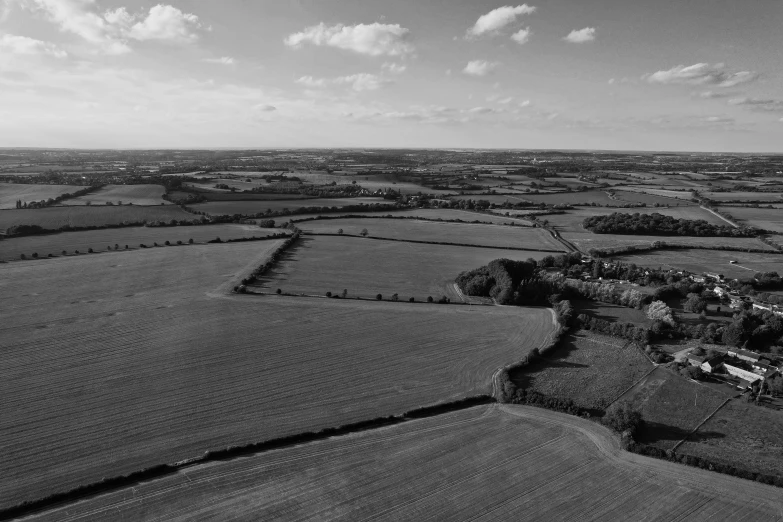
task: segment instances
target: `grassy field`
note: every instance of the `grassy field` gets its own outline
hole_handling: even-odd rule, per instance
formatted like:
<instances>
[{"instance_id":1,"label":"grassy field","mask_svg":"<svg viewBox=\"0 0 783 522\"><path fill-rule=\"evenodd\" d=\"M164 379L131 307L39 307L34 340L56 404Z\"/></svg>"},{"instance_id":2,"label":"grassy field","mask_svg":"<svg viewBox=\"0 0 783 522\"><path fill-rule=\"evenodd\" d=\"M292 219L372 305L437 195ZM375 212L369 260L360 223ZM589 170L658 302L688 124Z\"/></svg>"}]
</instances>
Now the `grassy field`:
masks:
<instances>
[{"instance_id":1,"label":"grassy field","mask_svg":"<svg viewBox=\"0 0 783 522\"><path fill-rule=\"evenodd\" d=\"M119 225L125 223L151 222L176 220L181 221L198 221L202 217L184 211L178 207L172 205L147 207L122 205L124 206L107 206L49 207L41 209L4 210L0 211L0 231L4 231L14 225L37 225L47 229L58 229L67 225L78 227L112 225Z\"/></svg>"},{"instance_id":2,"label":"grassy field","mask_svg":"<svg viewBox=\"0 0 783 522\"><path fill-rule=\"evenodd\" d=\"M460 201L462 200L487 201L493 204L500 205L506 203L514 204L519 202L530 203L532 200L527 197L527 194L511 195L506 194L502 195L468 194L470 195L465 195L455 196L449 199Z\"/></svg>"},{"instance_id":3,"label":"grassy field","mask_svg":"<svg viewBox=\"0 0 783 522\"><path fill-rule=\"evenodd\" d=\"M266 210L279 211L287 209L291 211L307 207L340 207L364 204L375 204L390 205L395 202L381 198L361 197L355 198L326 198L272 201L215 201L190 205L195 210L205 212L212 215L255 214L265 212Z\"/></svg>"},{"instance_id":4,"label":"grassy field","mask_svg":"<svg viewBox=\"0 0 783 522\"><path fill-rule=\"evenodd\" d=\"M624 202L611 199L605 191L598 190L583 192L572 192L553 194L541 194L537 195L531 194L526 194L524 198L536 203L557 204L584 205L589 205L593 203L603 205L616 206Z\"/></svg>"},{"instance_id":5,"label":"grassy field","mask_svg":"<svg viewBox=\"0 0 783 522\"><path fill-rule=\"evenodd\" d=\"M783 212L780 208L774 209L740 207L720 207L722 211L727 212L742 223L783 234Z\"/></svg>"},{"instance_id":6,"label":"grassy field","mask_svg":"<svg viewBox=\"0 0 783 522\"><path fill-rule=\"evenodd\" d=\"M257 520L477 520L482 519L616 521L639 520L692 520L696 521L775 520L783 506L778 490L768 486L623 452L605 428L586 420L529 407L492 405L473 408L387 428L212 464L193 467L160 480L145 483L36 516L35 520L119 519L132 520L252 519Z\"/></svg>"},{"instance_id":7,"label":"grassy field","mask_svg":"<svg viewBox=\"0 0 783 522\"><path fill-rule=\"evenodd\" d=\"M695 249L697 250L673 250L653 251L636 255L616 256L614 259L643 266L653 267L674 268L700 274L704 272L718 273L730 278L745 278L752 277L756 272L783 271L783 255L775 254L763 254L728 251L708 251ZM736 260L737 264L731 264L730 260Z\"/></svg>"},{"instance_id":8,"label":"grassy field","mask_svg":"<svg viewBox=\"0 0 783 522\"><path fill-rule=\"evenodd\" d=\"M16 209L16 200L21 200L28 203L54 198L67 193L73 193L86 187L67 185L16 184L8 183L0 183L0 209Z\"/></svg>"},{"instance_id":9,"label":"grassy field","mask_svg":"<svg viewBox=\"0 0 783 522\"><path fill-rule=\"evenodd\" d=\"M644 311L619 305L589 300L573 300L574 311L576 315L584 313L597 318L614 322L630 322L642 326L648 326L652 323L647 317ZM646 288L637 286L632 288L641 292L645 293ZM624 285L617 285L618 290L624 289Z\"/></svg>"},{"instance_id":10,"label":"grassy field","mask_svg":"<svg viewBox=\"0 0 783 522\"><path fill-rule=\"evenodd\" d=\"M64 200L61 204L68 205L85 205L89 202L92 205L104 205L109 202L115 205L121 204L126 205L130 203L144 206L165 204L172 205L172 203L162 199L165 189L162 185L147 184L140 185L106 185L100 189L83 196Z\"/></svg>"},{"instance_id":11,"label":"grassy field","mask_svg":"<svg viewBox=\"0 0 783 522\"><path fill-rule=\"evenodd\" d=\"M85 255L91 247L96 252L105 252L110 246L113 251L115 243L122 251L127 244L130 250L138 250L140 243L151 247L156 242L162 246L168 241L175 245L179 240L186 244L191 238L196 243L203 243L218 237L224 240L253 236L262 237L282 232L282 229L269 229L251 225L225 224L214 225L169 227L127 227L115 229L105 229L30 236L9 239L2 242L2 250L0 250L0 261L19 260L22 254L30 258L34 252L43 258L50 254L59 257L64 249L70 255L76 250Z\"/></svg>"},{"instance_id":12,"label":"grassy field","mask_svg":"<svg viewBox=\"0 0 783 522\"><path fill-rule=\"evenodd\" d=\"M392 216L419 217L432 220L442 219L443 220L459 220L469 223L476 221L482 223L489 223L504 224L513 223L517 225L533 225L529 221L521 219L513 219L509 217L496 215L491 213L482 213L470 211L451 209L409 209L404 209L373 212L346 212L350 215L381 216L391 215ZM304 214L294 214L278 218L275 220L280 221L290 220L294 221L302 219L316 218L320 216L337 217L342 213L330 213L326 214L312 213Z\"/></svg>"},{"instance_id":13,"label":"grassy field","mask_svg":"<svg viewBox=\"0 0 783 522\"><path fill-rule=\"evenodd\" d=\"M637 437L638 441L666 449L670 449L715 410L726 399L725 395L705 386L680 376L663 367L658 367L619 399L630 404L641 412L646 424L641 434Z\"/></svg>"},{"instance_id":14,"label":"grassy field","mask_svg":"<svg viewBox=\"0 0 783 522\"><path fill-rule=\"evenodd\" d=\"M349 297L375 298L379 292L387 299L394 293L399 293L399 299L407 301L411 297L424 302L429 295L436 299L444 295L454 302L460 302L459 294L453 288L454 279L460 272L482 266L497 258L523 260L528 258L541 259L546 253L538 252L406 243L348 237L305 237L295 247L286 252L282 262L252 287L267 292L274 292L278 287L288 293L304 293L310 295L323 295L328 291L334 294L347 290Z\"/></svg>"},{"instance_id":15,"label":"grassy field","mask_svg":"<svg viewBox=\"0 0 783 522\"><path fill-rule=\"evenodd\" d=\"M701 195L718 202L723 201L761 201L780 202L783 198L783 194L779 193L765 192L748 192L731 191L727 192L702 192Z\"/></svg>"},{"instance_id":16,"label":"grassy field","mask_svg":"<svg viewBox=\"0 0 783 522\"><path fill-rule=\"evenodd\" d=\"M556 214L543 216L539 219L545 219L561 232L587 232L581 225L586 217L610 215L617 212L627 214L648 214L657 213L667 216L671 216L678 219L703 220L716 225L727 225L726 221L708 211L696 206L674 206L670 208L657 208L653 207L624 209L620 208L612 208L594 207L569 210L564 214Z\"/></svg>"},{"instance_id":17,"label":"grassy field","mask_svg":"<svg viewBox=\"0 0 783 522\"><path fill-rule=\"evenodd\" d=\"M682 200L688 200L681 203L683 204L695 204L689 201L693 198L690 190L675 190L659 189L646 187L637 187L630 186L626 187L623 187L623 190L641 192L649 194L661 196L665 198L672 198Z\"/></svg>"},{"instance_id":18,"label":"grassy field","mask_svg":"<svg viewBox=\"0 0 783 522\"><path fill-rule=\"evenodd\" d=\"M497 246L535 250L565 251L565 247L544 229L529 227L513 227L498 225L451 223L409 219L354 218L307 221L296 225L304 231L317 234L322 233L336 234L341 228L345 234L359 235L365 228L370 236L387 238L442 242L487 246Z\"/></svg>"},{"instance_id":19,"label":"grassy field","mask_svg":"<svg viewBox=\"0 0 783 522\"><path fill-rule=\"evenodd\" d=\"M620 235L608 234L597 234L586 232L563 232L562 237L571 242L584 251L588 251L592 248L608 248L635 245L648 246L657 241L661 241L668 244L689 246L696 245L702 245L712 247L727 247L749 249L760 249L775 252L775 249L755 238L715 237L667 236ZM712 256L715 251L705 252L701 250L700 256ZM657 253L665 258L671 250ZM726 256L731 257L735 252L726 251ZM763 254L751 254L755 255L765 255Z\"/></svg>"},{"instance_id":20,"label":"grassy field","mask_svg":"<svg viewBox=\"0 0 783 522\"><path fill-rule=\"evenodd\" d=\"M2 288L0 343L3 361L0 379L0 437L3 447L3 480L0 486L0 507L159 464L201 455L206 451L404 412L416 407L490 392L492 372L546 342L553 329L549 310L508 307L438 305L225 294L252 267L258 266L279 241L140 250L121 254L58 258L47 262L23 261L0 265Z\"/></svg>"},{"instance_id":21,"label":"grassy field","mask_svg":"<svg viewBox=\"0 0 783 522\"><path fill-rule=\"evenodd\" d=\"M653 207L655 204L666 205L672 205L678 203L670 198L657 195L633 191L629 191L618 189L615 193L615 197L620 200L635 203L643 203Z\"/></svg>"},{"instance_id":22,"label":"grassy field","mask_svg":"<svg viewBox=\"0 0 783 522\"><path fill-rule=\"evenodd\" d=\"M678 448L678 452L704 458L742 468L777 475L783 475L783 412L773 410L746 403L743 399L736 399L727 404L682 445Z\"/></svg>"},{"instance_id":23,"label":"grassy field","mask_svg":"<svg viewBox=\"0 0 783 522\"><path fill-rule=\"evenodd\" d=\"M552 397L571 399L581 407L592 409L604 409L646 373L652 369L652 364L637 348L624 340L587 331L580 331L564 338L557 350L534 364L522 368L510 376L521 387L539 392Z\"/></svg>"}]
</instances>

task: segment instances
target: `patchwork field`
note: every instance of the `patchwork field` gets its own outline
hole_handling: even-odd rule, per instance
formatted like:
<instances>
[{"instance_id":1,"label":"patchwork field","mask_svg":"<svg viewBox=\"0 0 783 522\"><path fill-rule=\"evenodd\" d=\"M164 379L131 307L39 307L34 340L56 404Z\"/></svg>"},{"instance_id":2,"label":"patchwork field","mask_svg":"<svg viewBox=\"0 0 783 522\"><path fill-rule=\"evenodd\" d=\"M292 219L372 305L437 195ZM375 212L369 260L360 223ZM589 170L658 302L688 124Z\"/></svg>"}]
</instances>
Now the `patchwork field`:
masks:
<instances>
[{"instance_id":1,"label":"patchwork field","mask_svg":"<svg viewBox=\"0 0 783 522\"><path fill-rule=\"evenodd\" d=\"M774 209L739 207L721 207L721 210L727 212L744 224L750 225L783 234L783 211L779 208Z\"/></svg>"},{"instance_id":2,"label":"patchwork field","mask_svg":"<svg viewBox=\"0 0 783 522\"><path fill-rule=\"evenodd\" d=\"M783 475L783 413L744 402L744 399L737 399L730 402L723 407L677 450L682 453L701 457L738 467L775 475Z\"/></svg>"},{"instance_id":3,"label":"patchwork field","mask_svg":"<svg viewBox=\"0 0 783 522\"><path fill-rule=\"evenodd\" d=\"M0 252L0 261L17 260L24 254L29 258L34 252L43 258L49 254L60 257L63 250L72 255L76 250L85 255L91 247L96 252L104 252L118 244L120 250L124 250L126 245L132 250L140 248L140 243L151 247L156 242L162 246L168 241L174 245L179 241L186 244L191 238L196 243L201 243L218 238L224 240L255 236L263 237L284 231L280 229L269 229L251 225L220 224L216 225L169 227L129 227L29 236L8 239L2 242Z\"/></svg>"},{"instance_id":4,"label":"patchwork field","mask_svg":"<svg viewBox=\"0 0 783 522\"><path fill-rule=\"evenodd\" d=\"M540 259L549 254L542 252L524 251L407 243L348 237L311 237L305 236L297 245L286 252L281 262L252 287L265 292L274 292L278 288L287 293L303 293L309 295L325 295L326 291L338 294L347 289L348 296L374 299L379 292L386 299L398 292L400 300L407 301L411 296L420 302L431 296L436 300L444 295L454 302L461 302L460 296L454 288L454 278L463 271L480 267L497 258L524 260L529 258Z\"/></svg>"},{"instance_id":5,"label":"patchwork field","mask_svg":"<svg viewBox=\"0 0 783 522\"><path fill-rule=\"evenodd\" d=\"M508 519L513 520L693 520L697 521L776 520L783 507L778 488L623 452L615 437L597 423L532 407L491 405L473 408L387 428L183 470L177 474L35 516L35 520L119 519L124 520L190 520L195 519L316 520L421 520L435 518L446 520Z\"/></svg>"},{"instance_id":6,"label":"patchwork field","mask_svg":"<svg viewBox=\"0 0 783 522\"><path fill-rule=\"evenodd\" d=\"M112 255L57 258L47 262L28 261L0 264L1 311L0 342L4 365L0 382L0 437L3 447L3 480L0 486L0 508L165 462L174 462L217 449L398 413L421 406L489 392L493 371L544 343L553 330L549 310L506 307L468 306L230 295L225 292L252 267L258 266L279 241L151 249Z\"/></svg>"},{"instance_id":7,"label":"patchwork field","mask_svg":"<svg viewBox=\"0 0 783 522\"><path fill-rule=\"evenodd\" d=\"M566 337L559 348L545 358L533 364L522 368L511 375L512 380L521 387L539 392L551 397L571 399L580 407L592 409L604 409L653 367L649 360L642 354L638 348L619 338L597 334L583 330Z\"/></svg>"},{"instance_id":8,"label":"patchwork field","mask_svg":"<svg viewBox=\"0 0 783 522\"><path fill-rule=\"evenodd\" d=\"M726 277L733 278L745 278L752 277L757 272L763 272L774 271L783 272L783 255L751 253L728 251L697 250L671 250L653 251L635 255L614 256L614 259L643 266L653 267L674 268L700 274L705 272L722 274ZM736 260L737 264L731 264L730 260Z\"/></svg>"},{"instance_id":9,"label":"patchwork field","mask_svg":"<svg viewBox=\"0 0 783 522\"><path fill-rule=\"evenodd\" d=\"M645 421L645 427L637 438L641 442L669 450L723 403L727 397L708 387L682 377L663 367L659 366L620 398L621 401L627 402L640 411Z\"/></svg>"},{"instance_id":10,"label":"patchwork field","mask_svg":"<svg viewBox=\"0 0 783 522\"><path fill-rule=\"evenodd\" d=\"M172 203L162 199L165 189L162 185L147 184L145 185L106 185L100 189L83 196L64 200L61 204L68 205L84 205L88 204L95 205L104 205L107 203L127 205L128 204L147 206L152 205L172 205Z\"/></svg>"},{"instance_id":11,"label":"patchwork field","mask_svg":"<svg viewBox=\"0 0 783 522\"><path fill-rule=\"evenodd\" d=\"M722 247L769 250L771 252L777 252L774 248L755 238L671 236L653 236L631 235L596 234L589 232L562 232L562 237L576 245L580 250L587 251L593 248L609 248L636 245L650 246L653 242L660 241L668 244L689 246L701 245L713 248ZM701 251L701 257L711 256L718 250L707 253ZM731 255L736 252L726 252Z\"/></svg>"},{"instance_id":12,"label":"patchwork field","mask_svg":"<svg viewBox=\"0 0 783 522\"><path fill-rule=\"evenodd\" d=\"M301 208L312 207L341 207L365 204L393 205L394 201L368 197L358 197L356 198L326 198L276 201L214 201L189 205L195 210L204 212L213 215L253 214L262 213L268 210L275 211L287 210L294 211Z\"/></svg>"},{"instance_id":13,"label":"patchwork field","mask_svg":"<svg viewBox=\"0 0 783 522\"><path fill-rule=\"evenodd\" d=\"M365 228L370 236L386 238L454 243L471 245L494 246L534 250L547 250L557 252L565 251L563 245L548 232L540 228L526 227L513 227L497 225L438 222L409 219L357 218L345 218L307 221L296 224L300 229L308 233L321 234L335 234L342 229L344 234L359 235Z\"/></svg>"},{"instance_id":14,"label":"patchwork field","mask_svg":"<svg viewBox=\"0 0 783 522\"><path fill-rule=\"evenodd\" d=\"M112 225L120 225L126 223L141 224L146 222L169 221L173 220L190 222L199 221L202 217L184 211L175 205L145 207L124 205L120 207L114 206L67 206L49 207L40 209L0 210L0 231L6 231L10 226L23 225L38 225L45 229L55 230L65 226L80 227Z\"/></svg>"},{"instance_id":15,"label":"patchwork field","mask_svg":"<svg viewBox=\"0 0 783 522\"><path fill-rule=\"evenodd\" d=\"M55 198L64 194L73 193L86 187L70 185L51 185L0 183L0 209L15 209L17 199L27 203Z\"/></svg>"}]
</instances>

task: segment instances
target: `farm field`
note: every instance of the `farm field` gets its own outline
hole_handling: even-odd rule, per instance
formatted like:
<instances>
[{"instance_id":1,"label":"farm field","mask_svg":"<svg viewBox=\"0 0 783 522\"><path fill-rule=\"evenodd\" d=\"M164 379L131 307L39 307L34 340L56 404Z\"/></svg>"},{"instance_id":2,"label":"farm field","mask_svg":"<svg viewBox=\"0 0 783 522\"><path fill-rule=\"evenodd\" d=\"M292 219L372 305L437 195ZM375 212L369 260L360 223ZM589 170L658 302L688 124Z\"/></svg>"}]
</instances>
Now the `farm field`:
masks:
<instances>
[{"instance_id":1,"label":"farm field","mask_svg":"<svg viewBox=\"0 0 783 522\"><path fill-rule=\"evenodd\" d=\"M783 475L783 412L761 407L744 402L744 398L733 400L724 406L677 450L682 453L705 458L740 468L752 470L774 475Z\"/></svg>"},{"instance_id":2,"label":"farm field","mask_svg":"<svg viewBox=\"0 0 783 522\"><path fill-rule=\"evenodd\" d=\"M95 205L104 205L107 203L126 205L130 203L134 205L148 206L153 205L172 205L172 203L164 200L162 197L165 192L165 188L161 185L148 184L146 185L107 185L95 191L83 196L67 199L62 202L63 205L84 205L88 204Z\"/></svg>"},{"instance_id":3,"label":"farm field","mask_svg":"<svg viewBox=\"0 0 783 522\"><path fill-rule=\"evenodd\" d=\"M593 191L579 192L569 192L553 194L526 194L524 198L536 203L557 204L582 205L601 204L599 205L618 206L624 202L611 199L605 191L598 190Z\"/></svg>"},{"instance_id":4,"label":"farm field","mask_svg":"<svg viewBox=\"0 0 783 522\"><path fill-rule=\"evenodd\" d=\"M690 190L672 190L643 187L626 186L621 188L624 190L639 192L660 196L667 198L671 198L683 200L683 204L689 204L696 205L690 201L693 197Z\"/></svg>"},{"instance_id":5,"label":"farm field","mask_svg":"<svg viewBox=\"0 0 783 522\"><path fill-rule=\"evenodd\" d=\"M49 230L55 230L65 226L78 227L113 225L120 225L126 223L142 224L146 222L169 221L173 220L191 222L200 221L202 217L187 212L174 205L145 207L124 205L120 207L114 206L67 206L49 207L40 209L0 210L0 231L4 231L13 226L22 225L37 225Z\"/></svg>"},{"instance_id":6,"label":"farm field","mask_svg":"<svg viewBox=\"0 0 783 522\"><path fill-rule=\"evenodd\" d=\"M118 518L124 520L256 519L271 520L367 520L375 518L394 520L420 520L432 514L443 520L469 520L487 517L515 520L693 520L697 521L774 520L783 508L777 488L623 452L612 434L594 422L532 407L492 405L477 407L382 429L185 469L173 475L34 516L34 521Z\"/></svg>"},{"instance_id":7,"label":"farm field","mask_svg":"<svg viewBox=\"0 0 783 522\"><path fill-rule=\"evenodd\" d=\"M418 217L435 220L439 219L446 220L459 220L469 223L475 222L504 224L513 223L517 225L533 225L529 220L515 219L490 213L482 213L470 211L453 209L414 209L404 208L364 212L326 213L311 213L293 214L275 219L281 221L286 220L295 221L322 217L357 216L395 216Z\"/></svg>"},{"instance_id":8,"label":"farm field","mask_svg":"<svg viewBox=\"0 0 783 522\"><path fill-rule=\"evenodd\" d=\"M748 192L731 191L727 192L701 192L702 196L718 202L723 201L758 201L781 202L783 199L783 194L779 193L765 192Z\"/></svg>"},{"instance_id":9,"label":"farm field","mask_svg":"<svg viewBox=\"0 0 783 522\"><path fill-rule=\"evenodd\" d=\"M394 201L368 197L359 197L355 198L326 198L272 201L214 201L189 205L192 209L214 215L253 214L262 213L268 210L275 211L288 210L295 211L301 208L312 207L341 207L364 204L393 205Z\"/></svg>"},{"instance_id":10,"label":"farm field","mask_svg":"<svg viewBox=\"0 0 783 522\"><path fill-rule=\"evenodd\" d=\"M411 296L421 303L431 296L436 300L444 295L454 302L462 301L453 286L455 277L461 272L485 265L494 259L505 258L517 260L540 259L549 254L542 252L407 243L349 237L305 237L285 253L280 263L250 288L272 293L278 288L287 293L314 295L324 295L327 291L338 294L347 289L348 296L374 299L379 292L386 299L398 292L400 301L407 301Z\"/></svg>"},{"instance_id":11,"label":"farm field","mask_svg":"<svg viewBox=\"0 0 783 522\"><path fill-rule=\"evenodd\" d=\"M85 255L91 247L96 252L105 252L110 247L114 248L115 243L122 251L127 244L130 250L136 250L142 244L152 247L155 242L162 246L168 241L174 245L180 240L186 245L191 238L196 243L201 243L218 238L224 240L255 236L264 237L284 231L280 229L271 229L250 225L227 224L215 225L164 227L129 227L68 232L12 238L3 241L0 253L0 261L17 260L24 254L29 258L34 252L43 258L50 254L59 257L64 249L70 255L76 250Z\"/></svg>"},{"instance_id":12,"label":"farm field","mask_svg":"<svg viewBox=\"0 0 783 522\"><path fill-rule=\"evenodd\" d=\"M783 210L779 209L754 208L744 207L721 207L720 210L727 212L744 224L750 225L783 234Z\"/></svg>"},{"instance_id":13,"label":"farm field","mask_svg":"<svg viewBox=\"0 0 783 522\"><path fill-rule=\"evenodd\" d=\"M3 295L0 347L4 357L0 387L0 435L4 452L0 508L165 462L174 462L218 449L404 412L414 408L489 392L493 371L544 344L554 329L547 309L331 300L288 297L227 295L227 291L281 242L257 242L138 250L120 255L84 256L0 264Z\"/></svg>"},{"instance_id":14,"label":"farm field","mask_svg":"<svg viewBox=\"0 0 783 522\"><path fill-rule=\"evenodd\" d=\"M370 236L386 238L466 244L469 245L494 246L533 250L547 250L557 252L565 251L563 245L548 232L540 228L526 227L512 227L501 225L440 222L410 219L385 219L380 218L348 218L305 221L297 224L298 228L308 233L321 234L336 234L341 229L345 234L359 235L365 228Z\"/></svg>"},{"instance_id":15,"label":"farm field","mask_svg":"<svg viewBox=\"0 0 783 522\"><path fill-rule=\"evenodd\" d=\"M567 210L565 214L544 215L539 219L545 219L558 230L562 232L586 232L582 225L586 217L609 215L614 213L635 214L650 214L655 213L680 219L686 219L695 220L702 219L712 224L721 225L728 224L725 220L697 206L673 206L669 208L654 207L640 208L614 208L596 207Z\"/></svg>"},{"instance_id":16,"label":"farm field","mask_svg":"<svg viewBox=\"0 0 783 522\"><path fill-rule=\"evenodd\" d=\"M511 379L520 387L539 392L548 396L572 400L580 407L591 409L604 409L639 379L653 368L652 363L633 345L622 339L581 330L564 338L559 348L544 358L511 374Z\"/></svg>"},{"instance_id":17,"label":"farm field","mask_svg":"<svg viewBox=\"0 0 783 522\"><path fill-rule=\"evenodd\" d=\"M645 422L645 427L636 439L641 442L665 449L670 449L724 402L727 396L710 388L680 376L660 365L622 396L619 400L629 403L641 412Z\"/></svg>"},{"instance_id":18,"label":"farm field","mask_svg":"<svg viewBox=\"0 0 783 522\"><path fill-rule=\"evenodd\" d=\"M673 205L677 203L670 198L657 195L640 192L622 190L619 187L615 192L615 196L618 200L635 203L643 203L653 207L655 204L666 205Z\"/></svg>"},{"instance_id":19,"label":"farm field","mask_svg":"<svg viewBox=\"0 0 783 522\"><path fill-rule=\"evenodd\" d=\"M722 274L729 278L749 278L758 272L778 271L779 273L783 271L783 255L777 254L764 254L727 251L697 250L671 250L653 251L635 255L615 256L613 259L648 267L655 267L674 268L700 274L705 272ZM737 264L731 264L730 260L736 260Z\"/></svg>"},{"instance_id":20,"label":"farm field","mask_svg":"<svg viewBox=\"0 0 783 522\"><path fill-rule=\"evenodd\" d=\"M52 185L30 184L0 183L0 209L15 209L17 199L27 203L41 201L55 198L64 194L75 192L86 187L71 185Z\"/></svg>"},{"instance_id":21,"label":"farm field","mask_svg":"<svg viewBox=\"0 0 783 522\"><path fill-rule=\"evenodd\" d=\"M630 322L642 326L648 326L652 323L647 317L645 311L613 304L583 299L572 300L575 316L581 313L586 313L596 318L614 322ZM620 292L627 287L640 292L643 294L649 289L645 287L617 284L616 287Z\"/></svg>"},{"instance_id":22,"label":"farm field","mask_svg":"<svg viewBox=\"0 0 783 522\"><path fill-rule=\"evenodd\" d=\"M501 205L507 203L512 204L520 203L520 202L529 204L532 200L528 198L528 194L520 194L516 195L504 194L500 195L496 194L482 194L470 194L451 197L450 199L460 201L464 200L485 201L497 205Z\"/></svg>"},{"instance_id":23,"label":"farm field","mask_svg":"<svg viewBox=\"0 0 783 522\"><path fill-rule=\"evenodd\" d=\"M712 247L724 247L769 250L774 257L775 249L755 238L727 237L662 236L622 235L608 234L597 234L586 232L565 232L561 234L563 238L573 243L583 251L588 251L593 248L607 248L634 245L650 246L653 242L660 241L668 244L689 246L700 245ZM720 251L712 250L707 252L702 250L700 256L709 257ZM661 252L665 258L670 251ZM734 251L725 251L729 254L734 254ZM648 254L654 255L656 253L652 252ZM765 255L763 254L751 254L755 255ZM642 256L647 254L638 254Z\"/></svg>"}]
</instances>

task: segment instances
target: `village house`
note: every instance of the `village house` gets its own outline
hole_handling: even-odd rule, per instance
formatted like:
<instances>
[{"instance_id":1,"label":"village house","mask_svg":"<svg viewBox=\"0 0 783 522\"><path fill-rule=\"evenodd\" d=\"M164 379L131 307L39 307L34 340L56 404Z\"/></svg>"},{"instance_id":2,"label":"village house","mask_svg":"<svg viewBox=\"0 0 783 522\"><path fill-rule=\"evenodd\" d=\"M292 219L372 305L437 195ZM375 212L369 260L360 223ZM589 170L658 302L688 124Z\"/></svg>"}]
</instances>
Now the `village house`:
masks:
<instances>
[{"instance_id":1,"label":"village house","mask_svg":"<svg viewBox=\"0 0 783 522\"><path fill-rule=\"evenodd\" d=\"M714 355L706 354L701 356L690 353L687 356L687 360L690 365L698 367L706 373L712 373L721 367L723 363L724 355L722 354L712 354Z\"/></svg>"}]
</instances>

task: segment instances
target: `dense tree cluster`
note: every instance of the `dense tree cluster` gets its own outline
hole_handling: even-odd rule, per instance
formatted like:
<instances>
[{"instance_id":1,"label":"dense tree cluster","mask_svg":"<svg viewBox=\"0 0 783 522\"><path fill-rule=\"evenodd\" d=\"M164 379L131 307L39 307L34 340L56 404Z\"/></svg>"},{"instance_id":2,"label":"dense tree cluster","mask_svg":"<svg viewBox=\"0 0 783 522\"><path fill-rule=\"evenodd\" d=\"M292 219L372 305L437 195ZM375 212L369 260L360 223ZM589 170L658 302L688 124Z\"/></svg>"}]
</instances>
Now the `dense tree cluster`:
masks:
<instances>
[{"instance_id":1,"label":"dense tree cluster","mask_svg":"<svg viewBox=\"0 0 783 522\"><path fill-rule=\"evenodd\" d=\"M631 214L615 212L609 215L586 217L583 222L583 227L597 234L621 234L667 236L686 236L709 237L713 236L734 237L756 237L762 232L756 228L746 227L736 228L729 225L715 225L703 220L695 220L679 219L669 216L665 216L658 213L648 214L635 213Z\"/></svg>"}]
</instances>

